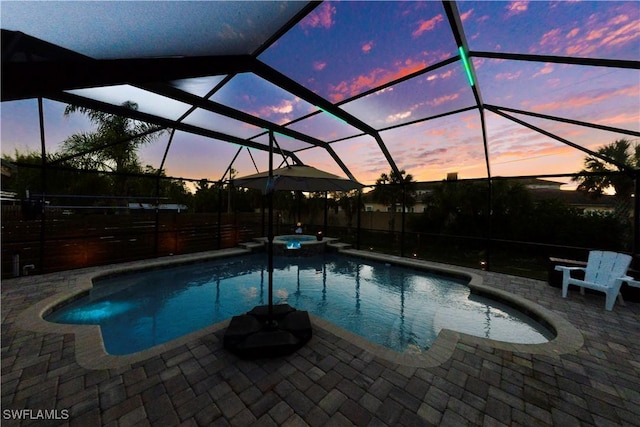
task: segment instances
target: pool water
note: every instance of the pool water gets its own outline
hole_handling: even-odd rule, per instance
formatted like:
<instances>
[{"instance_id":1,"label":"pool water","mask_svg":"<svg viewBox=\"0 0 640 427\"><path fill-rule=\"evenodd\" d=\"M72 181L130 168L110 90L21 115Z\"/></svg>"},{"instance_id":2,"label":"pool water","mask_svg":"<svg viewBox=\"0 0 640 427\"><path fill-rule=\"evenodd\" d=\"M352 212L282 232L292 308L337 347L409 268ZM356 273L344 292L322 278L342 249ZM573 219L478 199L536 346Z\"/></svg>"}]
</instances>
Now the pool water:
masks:
<instances>
[{"instance_id":1,"label":"pool water","mask_svg":"<svg viewBox=\"0 0 640 427\"><path fill-rule=\"evenodd\" d=\"M467 285L459 280L368 260L334 254L326 254L305 258L275 257L273 286L274 304L287 303L298 309L308 311L369 340L400 352L421 352L429 349L442 327L502 341L524 343L541 343L549 340L553 335L538 323L511 308L485 298L471 296ZM89 295L64 306L48 315L45 320L59 323L99 324L107 353L118 355L134 353L174 339L268 303L268 273L264 253L123 275L97 281Z\"/></svg>"}]
</instances>

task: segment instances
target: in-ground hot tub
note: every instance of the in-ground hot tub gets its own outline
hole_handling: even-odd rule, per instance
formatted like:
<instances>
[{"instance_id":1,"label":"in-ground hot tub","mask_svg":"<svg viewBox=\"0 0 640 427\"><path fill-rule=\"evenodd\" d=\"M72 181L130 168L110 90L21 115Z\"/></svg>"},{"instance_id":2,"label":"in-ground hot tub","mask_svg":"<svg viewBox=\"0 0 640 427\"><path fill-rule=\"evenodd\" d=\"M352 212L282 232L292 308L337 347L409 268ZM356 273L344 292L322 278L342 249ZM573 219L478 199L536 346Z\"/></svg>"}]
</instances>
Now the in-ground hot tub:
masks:
<instances>
[{"instance_id":1,"label":"in-ground hot tub","mask_svg":"<svg viewBox=\"0 0 640 427\"><path fill-rule=\"evenodd\" d=\"M325 250L327 240L318 240L317 236L309 235L299 235L284 235L274 236L273 245L274 255L295 256L311 256L323 253Z\"/></svg>"}]
</instances>

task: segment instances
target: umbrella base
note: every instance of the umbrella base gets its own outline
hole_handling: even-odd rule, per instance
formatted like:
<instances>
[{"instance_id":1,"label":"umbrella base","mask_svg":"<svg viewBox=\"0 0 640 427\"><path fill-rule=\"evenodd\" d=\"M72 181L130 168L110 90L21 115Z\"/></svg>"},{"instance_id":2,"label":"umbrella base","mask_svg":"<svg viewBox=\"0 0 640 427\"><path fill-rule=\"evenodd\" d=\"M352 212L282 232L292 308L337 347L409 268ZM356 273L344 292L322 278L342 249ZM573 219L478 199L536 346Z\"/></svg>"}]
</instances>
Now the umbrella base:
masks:
<instances>
[{"instance_id":1,"label":"umbrella base","mask_svg":"<svg viewBox=\"0 0 640 427\"><path fill-rule=\"evenodd\" d=\"M223 343L225 348L240 357L246 359L281 357L295 352L311 339L312 333L308 312L296 310L287 304L273 305L273 317L269 319L268 306L257 306L246 314L233 317L224 334Z\"/></svg>"}]
</instances>

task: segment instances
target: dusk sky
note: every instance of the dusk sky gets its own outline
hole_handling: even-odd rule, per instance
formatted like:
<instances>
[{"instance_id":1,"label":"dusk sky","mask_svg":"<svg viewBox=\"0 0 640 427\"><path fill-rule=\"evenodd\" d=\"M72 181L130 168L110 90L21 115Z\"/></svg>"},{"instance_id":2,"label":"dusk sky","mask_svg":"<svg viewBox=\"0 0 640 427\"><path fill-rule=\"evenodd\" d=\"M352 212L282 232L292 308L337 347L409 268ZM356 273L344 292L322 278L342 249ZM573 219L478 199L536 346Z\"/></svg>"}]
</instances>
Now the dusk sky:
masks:
<instances>
[{"instance_id":1,"label":"dusk sky","mask_svg":"<svg viewBox=\"0 0 640 427\"><path fill-rule=\"evenodd\" d=\"M487 177L479 111L474 110L400 127L395 126L476 105L461 60L359 98L363 93L457 55L458 49L441 2L324 2L257 58L378 130L397 165L421 181L440 180L453 171L463 178ZM264 11L265 26L246 18L250 4L226 4L224 13L215 11L216 2L158 3L64 2L1 2L1 28L20 31L96 58L213 54L254 52L301 4L263 3L271 15ZM640 3L635 1L481 2L457 2L470 51L516 53L639 61L640 57ZM550 63L474 58L476 85L485 104L529 111L640 132L640 70ZM486 110L489 157L492 176L504 176L572 173L581 169L586 154ZM357 180L369 185L391 169L373 137L359 135L359 130L322 111L289 127L330 143ZM283 126L319 108L250 73L236 75L210 99ZM177 132L165 166L167 176L219 179L240 146ZM1 153L13 156L14 149L40 151L37 100L3 102L1 106ZM139 104L139 110L175 120L191 107L127 85L71 92L118 104L130 100ZM624 137L638 144L637 137L514 114L518 118L591 150ZM46 147L53 152L69 135L92 128L81 115L63 118L64 104L45 100ZM264 130L198 109L185 122L266 144ZM294 139L276 136L283 149L302 150L296 153L304 163L344 176L340 168L324 150ZM185 91L204 97L224 76L172 82ZM141 150L142 164L160 165L168 134ZM240 176L256 172L246 148L233 165ZM250 150L261 171L267 169L267 154Z\"/></svg>"}]
</instances>

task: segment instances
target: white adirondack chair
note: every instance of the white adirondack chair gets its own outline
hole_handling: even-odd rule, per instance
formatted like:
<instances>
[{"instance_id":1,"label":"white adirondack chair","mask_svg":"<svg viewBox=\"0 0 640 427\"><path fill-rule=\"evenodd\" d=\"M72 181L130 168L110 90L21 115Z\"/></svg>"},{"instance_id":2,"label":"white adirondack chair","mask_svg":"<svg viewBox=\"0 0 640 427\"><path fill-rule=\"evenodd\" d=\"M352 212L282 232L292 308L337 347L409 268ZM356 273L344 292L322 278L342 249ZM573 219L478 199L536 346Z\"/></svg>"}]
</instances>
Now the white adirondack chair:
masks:
<instances>
[{"instance_id":1,"label":"white adirondack chair","mask_svg":"<svg viewBox=\"0 0 640 427\"><path fill-rule=\"evenodd\" d=\"M619 293L622 282L633 278L625 275L631 263L631 256L629 255L607 251L591 251L588 258L587 267L581 267L556 266L554 270L563 271L562 292L562 297L566 299L569 285L574 285L579 286L582 294L584 294L584 288L588 288L594 290L604 292L606 296L605 308L610 311L613 307L616 297L622 297ZM578 270L585 271L585 278L582 280L571 277L571 272Z\"/></svg>"}]
</instances>

